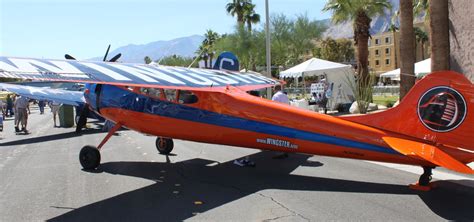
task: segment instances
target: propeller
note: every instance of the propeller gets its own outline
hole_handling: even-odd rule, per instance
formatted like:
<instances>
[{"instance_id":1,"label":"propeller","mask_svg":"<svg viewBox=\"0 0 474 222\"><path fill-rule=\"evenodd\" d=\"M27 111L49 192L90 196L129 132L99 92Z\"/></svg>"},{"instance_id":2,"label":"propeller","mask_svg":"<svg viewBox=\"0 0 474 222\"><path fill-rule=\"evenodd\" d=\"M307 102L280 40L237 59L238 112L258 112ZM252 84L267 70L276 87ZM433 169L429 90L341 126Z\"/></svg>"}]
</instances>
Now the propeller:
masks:
<instances>
[{"instance_id":1,"label":"propeller","mask_svg":"<svg viewBox=\"0 0 474 222\"><path fill-rule=\"evenodd\" d=\"M109 62L115 62L123 55L120 53L116 55L109 60Z\"/></svg>"},{"instance_id":2,"label":"propeller","mask_svg":"<svg viewBox=\"0 0 474 222\"><path fill-rule=\"evenodd\" d=\"M89 110L89 105L86 103L83 108L79 116L79 118L76 124L76 133L80 133L87 123L87 118L89 114L90 108ZM107 48L106 52L103 58L103 61L105 62L115 62L123 55L120 53L118 54L113 57L109 60L107 61L107 57L109 53L111 47L110 43ZM68 54L65 54L65 58L69 60L76 60L74 57Z\"/></svg>"},{"instance_id":3,"label":"propeller","mask_svg":"<svg viewBox=\"0 0 474 222\"><path fill-rule=\"evenodd\" d=\"M104 63L106 61L108 60L106 60L110 49L111 45L109 44L103 59Z\"/></svg>"},{"instance_id":4,"label":"propeller","mask_svg":"<svg viewBox=\"0 0 474 222\"><path fill-rule=\"evenodd\" d=\"M87 118L89 115L89 105L86 103L83 108L80 115L79 114L79 119L76 124L76 133L80 133L87 123ZM107 56L109 55L110 47L110 43L108 47L107 46L107 51L105 51L104 59L101 61L107 62L116 62L122 55L122 53L120 53L116 55L109 60L107 61ZM77 59L68 54L66 54L65 53L64 58L71 60L75 60Z\"/></svg>"},{"instance_id":5,"label":"propeller","mask_svg":"<svg viewBox=\"0 0 474 222\"><path fill-rule=\"evenodd\" d=\"M113 57L109 60L107 60L107 57L110 50L111 45L109 44L107 48L106 52L103 58L103 61L106 62L116 62L122 55L123 54L119 53ZM64 54L66 55L64 57L68 60L77 60L76 58L68 54Z\"/></svg>"},{"instance_id":6,"label":"propeller","mask_svg":"<svg viewBox=\"0 0 474 222\"><path fill-rule=\"evenodd\" d=\"M69 60L76 60L74 57L68 54L65 54L65 58Z\"/></svg>"}]
</instances>

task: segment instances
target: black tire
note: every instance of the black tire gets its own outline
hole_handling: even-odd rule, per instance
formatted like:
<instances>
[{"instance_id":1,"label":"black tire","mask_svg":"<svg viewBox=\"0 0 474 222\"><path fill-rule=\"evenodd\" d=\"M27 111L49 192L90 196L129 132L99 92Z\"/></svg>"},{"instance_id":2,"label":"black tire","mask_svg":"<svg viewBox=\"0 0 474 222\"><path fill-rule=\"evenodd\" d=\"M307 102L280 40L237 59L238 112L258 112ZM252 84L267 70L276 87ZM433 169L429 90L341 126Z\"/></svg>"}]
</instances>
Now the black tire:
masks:
<instances>
[{"instance_id":1,"label":"black tire","mask_svg":"<svg viewBox=\"0 0 474 222\"><path fill-rule=\"evenodd\" d=\"M170 154L174 147L174 143L172 139L169 138L157 137L156 142L156 147L160 154L164 154L166 155Z\"/></svg>"},{"instance_id":2,"label":"black tire","mask_svg":"<svg viewBox=\"0 0 474 222\"><path fill-rule=\"evenodd\" d=\"M419 179L419 185L424 186L428 186L432 178L431 175L427 174L422 174Z\"/></svg>"},{"instance_id":3,"label":"black tire","mask_svg":"<svg viewBox=\"0 0 474 222\"><path fill-rule=\"evenodd\" d=\"M92 146L84 146L81 150L79 156L80 163L84 170L92 170L97 168L100 164L101 157L100 152L96 147Z\"/></svg>"}]
</instances>

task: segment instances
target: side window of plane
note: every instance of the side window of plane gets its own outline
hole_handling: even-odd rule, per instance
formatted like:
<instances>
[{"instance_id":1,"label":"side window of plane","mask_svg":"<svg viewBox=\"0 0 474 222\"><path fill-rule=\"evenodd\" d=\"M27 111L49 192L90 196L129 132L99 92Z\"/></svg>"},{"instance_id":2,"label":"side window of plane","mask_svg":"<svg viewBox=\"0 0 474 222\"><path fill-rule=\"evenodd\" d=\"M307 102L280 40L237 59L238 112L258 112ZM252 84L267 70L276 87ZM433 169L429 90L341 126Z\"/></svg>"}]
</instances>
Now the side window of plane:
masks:
<instances>
[{"instance_id":1,"label":"side window of plane","mask_svg":"<svg viewBox=\"0 0 474 222\"><path fill-rule=\"evenodd\" d=\"M162 96L161 89L155 88L149 88L148 91L149 91L148 94L149 96L157 98L162 98Z\"/></svg>"},{"instance_id":2,"label":"side window of plane","mask_svg":"<svg viewBox=\"0 0 474 222\"><path fill-rule=\"evenodd\" d=\"M162 95L162 90L158 88L140 88L140 93L150 97L159 99L163 98Z\"/></svg>"},{"instance_id":3,"label":"side window of plane","mask_svg":"<svg viewBox=\"0 0 474 222\"><path fill-rule=\"evenodd\" d=\"M198 97L190 91L184 90L179 90L179 94L178 103L183 104L192 104L197 102L198 101Z\"/></svg>"},{"instance_id":4,"label":"side window of plane","mask_svg":"<svg viewBox=\"0 0 474 222\"><path fill-rule=\"evenodd\" d=\"M176 89L164 89L165 97L166 95L166 100L173 102L175 102L176 101L177 91Z\"/></svg>"}]
</instances>

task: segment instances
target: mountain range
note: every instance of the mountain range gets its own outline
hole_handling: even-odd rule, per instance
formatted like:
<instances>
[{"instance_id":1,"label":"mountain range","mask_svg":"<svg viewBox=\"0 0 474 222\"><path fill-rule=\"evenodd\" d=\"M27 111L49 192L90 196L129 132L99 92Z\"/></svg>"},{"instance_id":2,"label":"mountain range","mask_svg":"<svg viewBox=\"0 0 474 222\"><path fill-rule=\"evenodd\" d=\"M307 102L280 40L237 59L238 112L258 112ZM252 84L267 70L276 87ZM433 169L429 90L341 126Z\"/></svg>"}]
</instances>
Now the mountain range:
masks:
<instances>
[{"instance_id":1,"label":"mountain range","mask_svg":"<svg viewBox=\"0 0 474 222\"><path fill-rule=\"evenodd\" d=\"M148 56L154 61L167 56L174 55L178 55L186 57L190 57L194 56L195 52L201 44L204 38L203 36L199 35L194 35L190 36L173 39L168 41L157 41L139 45L131 44L117 48L109 53L110 57L119 53L123 54L120 59L121 62L134 63L144 63L144 57ZM101 60L101 57L97 57L95 58L91 58L91 60Z\"/></svg>"}]
</instances>

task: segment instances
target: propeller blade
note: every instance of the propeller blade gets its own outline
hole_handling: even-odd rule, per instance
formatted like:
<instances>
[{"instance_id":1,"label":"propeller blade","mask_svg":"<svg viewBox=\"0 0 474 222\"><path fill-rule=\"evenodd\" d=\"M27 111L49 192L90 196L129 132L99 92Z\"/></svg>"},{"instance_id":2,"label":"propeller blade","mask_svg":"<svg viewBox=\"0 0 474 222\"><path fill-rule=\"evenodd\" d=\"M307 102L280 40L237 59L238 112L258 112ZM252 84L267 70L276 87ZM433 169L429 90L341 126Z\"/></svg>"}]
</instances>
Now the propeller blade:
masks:
<instances>
[{"instance_id":1,"label":"propeller blade","mask_svg":"<svg viewBox=\"0 0 474 222\"><path fill-rule=\"evenodd\" d=\"M80 133L85 126L86 126L87 122L87 118L89 114L89 105L86 103L83 108L81 112L78 120L76 124L76 133Z\"/></svg>"},{"instance_id":2,"label":"propeller blade","mask_svg":"<svg viewBox=\"0 0 474 222\"><path fill-rule=\"evenodd\" d=\"M105 62L109 52L111 46L109 43L109 45L104 56L103 61Z\"/></svg>"},{"instance_id":3,"label":"propeller blade","mask_svg":"<svg viewBox=\"0 0 474 222\"><path fill-rule=\"evenodd\" d=\"M110 58L109 62L115 62L120 58L122 54L120 53L116 55L111 59Z\"/></svg>"},{"instance_id":4,"label":"propeller blade","mask_svg":"<svg viewBox=\"0 0 474 222\"><path fill-rule=\"evenodd\" d=\"M76 60L74 57L68 54L65 54L65 58L69 60Z\"/></svg>"}]
</instances>

